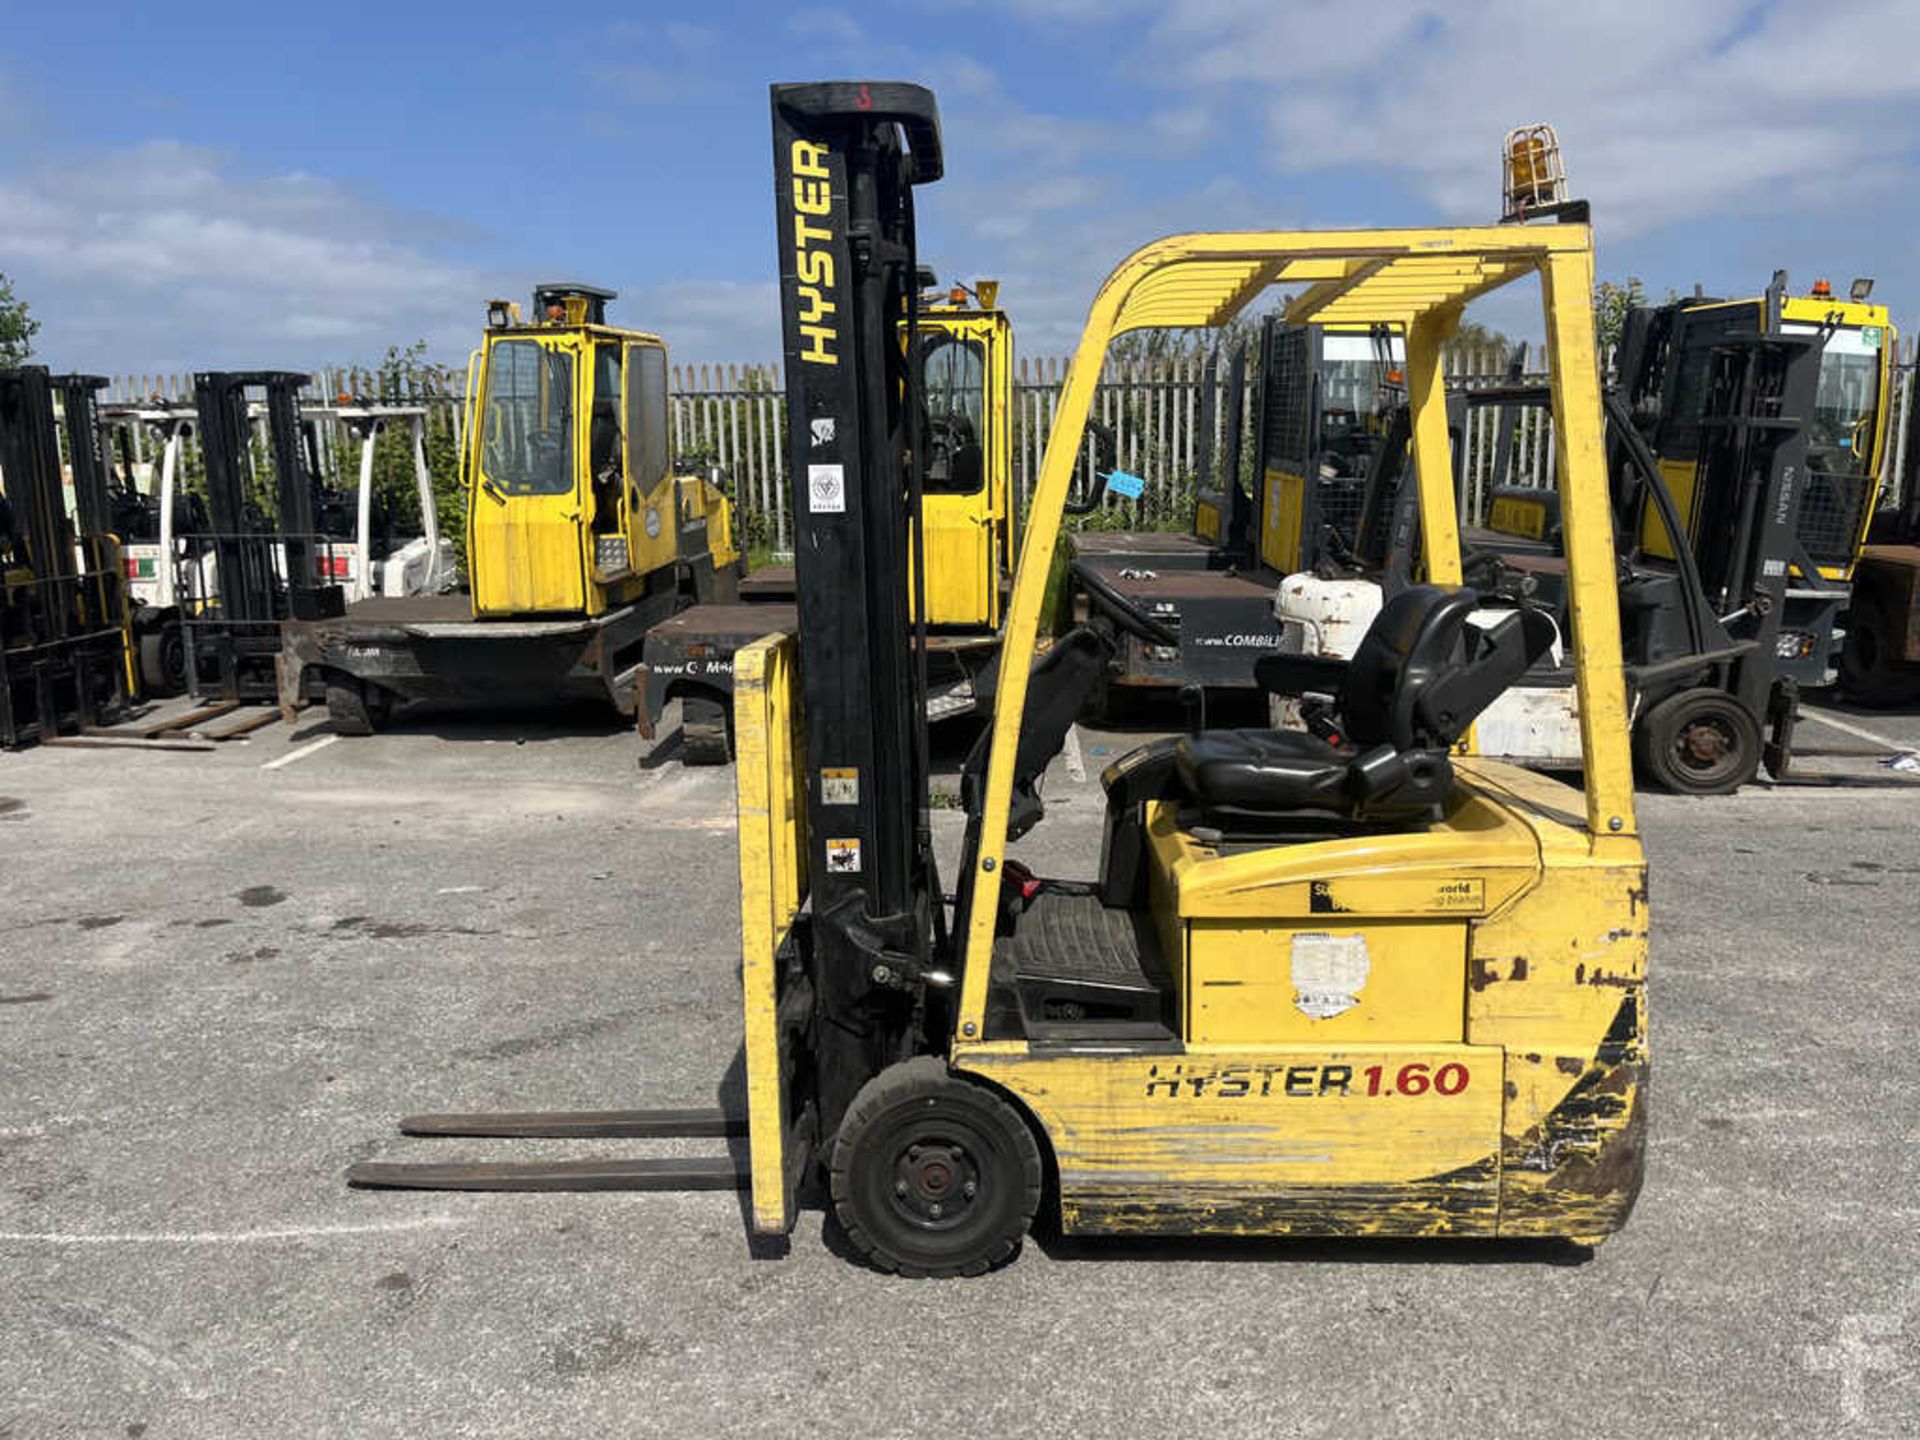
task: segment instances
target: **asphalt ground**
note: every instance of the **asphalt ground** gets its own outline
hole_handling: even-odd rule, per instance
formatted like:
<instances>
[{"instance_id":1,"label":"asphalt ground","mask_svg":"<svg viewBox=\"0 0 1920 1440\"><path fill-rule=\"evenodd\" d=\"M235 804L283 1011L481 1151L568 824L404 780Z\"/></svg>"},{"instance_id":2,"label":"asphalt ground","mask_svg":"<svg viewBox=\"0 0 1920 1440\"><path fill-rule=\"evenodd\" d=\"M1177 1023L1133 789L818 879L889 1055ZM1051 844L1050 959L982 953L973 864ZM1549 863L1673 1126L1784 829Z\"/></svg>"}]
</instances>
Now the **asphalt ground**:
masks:
<instances>
[{"instance_id":1,"label":"asphalt ground","mask_svg":"<svg viewBox=\"0 0 1920 1440\"><path fill-rule=\"evenodd\" d=\"M731 770L687 770L595 712L405 716L395 734L330 742L323 720L275 726L206 754L46 748L0 759L0 1437L1114 1434L1200 1436L1910 1436L1920 1432L1920 1165L1916 1165L1920 785L1863 756L1810 758L1849 783L1700 801L1644 795L1640 812L1651 858L1653 1106L1647 1186L1627 1229L1597 1250L1469 1244L1031 1242L1012 1265L977 1282L902 1282L850 1264L811 1211L782 1259L751 1252L738 1200L725 1194L490 1196L349 1191L341 1175L355 1159L621 1153L635 1142L500 1144L404 1140L392 1121L409 1109L739 1103L738 938ZM1053 874L1090 874L1098 853L1098 768L1136 737L1084 731L1048 781L1049 818L1017 852ZM1835 712L1839 720L1920 750L1920 718ZM1859 735L1808 724L1807 746L1865 747ZM960 819L935 815L949 855Z\"/></svg>"}]
</instances>

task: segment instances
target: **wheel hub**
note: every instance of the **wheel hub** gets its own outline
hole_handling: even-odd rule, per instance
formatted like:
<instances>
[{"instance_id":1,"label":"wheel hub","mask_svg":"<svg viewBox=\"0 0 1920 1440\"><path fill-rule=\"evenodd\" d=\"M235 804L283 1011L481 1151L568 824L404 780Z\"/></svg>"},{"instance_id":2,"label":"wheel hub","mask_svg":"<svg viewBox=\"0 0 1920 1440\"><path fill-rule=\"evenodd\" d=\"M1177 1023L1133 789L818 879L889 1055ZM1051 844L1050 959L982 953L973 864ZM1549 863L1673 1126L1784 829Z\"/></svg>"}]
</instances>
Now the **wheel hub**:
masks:
<instances>
[{"instance_id":1,"label":"wheel hub","mask_svg":"<svg viewBox=\"0 0 1920 1440\"><path fill-rule=\"evenodd\" d=\"M965 1148L949 1142L934 1141L909 1145L896 1162L893 1193L896 1206L911 1219L922 1226L943 1227L958 1222L978 1195L978 1173Z\"/></svg>"},{"instance_id":2,"label":"wheel hub","mask_svg":"<svg viewBox=\"0 0 1920 1440\"><path fill-rule=\"evenodd\" d=\"M1703 719L1687 726L1681 733L1678 747L1683 758L1694 765L1710 767L1722 763L1730 746L1730 737L1720 725L1709 719Z\"/></svg>"}]
</instances>

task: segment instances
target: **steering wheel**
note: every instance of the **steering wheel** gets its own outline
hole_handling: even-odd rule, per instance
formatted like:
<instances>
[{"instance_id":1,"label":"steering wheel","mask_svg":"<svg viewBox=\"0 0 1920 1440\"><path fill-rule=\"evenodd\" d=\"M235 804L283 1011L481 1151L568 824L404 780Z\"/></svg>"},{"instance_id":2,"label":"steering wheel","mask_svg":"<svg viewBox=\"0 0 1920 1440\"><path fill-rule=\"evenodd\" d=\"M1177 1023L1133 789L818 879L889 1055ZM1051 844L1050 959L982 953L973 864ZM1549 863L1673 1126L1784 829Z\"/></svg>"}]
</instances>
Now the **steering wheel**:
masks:
<instances>
[{"instance_id":1,"label":"steering wheel","mask_svg":"<svg viewBox=\"0 0 1920 1440\"><path fill-rule=\"evenodd\" d=\"M1134 600L1117 589L1097 571L1089 567L1077 570L1077 580L1090 596L1099 600L1102 611L1112 619L1118 628L1149 644L1176 647L1180 644L1178 632L1148 613Z\"/></svg>"}]
</instances>

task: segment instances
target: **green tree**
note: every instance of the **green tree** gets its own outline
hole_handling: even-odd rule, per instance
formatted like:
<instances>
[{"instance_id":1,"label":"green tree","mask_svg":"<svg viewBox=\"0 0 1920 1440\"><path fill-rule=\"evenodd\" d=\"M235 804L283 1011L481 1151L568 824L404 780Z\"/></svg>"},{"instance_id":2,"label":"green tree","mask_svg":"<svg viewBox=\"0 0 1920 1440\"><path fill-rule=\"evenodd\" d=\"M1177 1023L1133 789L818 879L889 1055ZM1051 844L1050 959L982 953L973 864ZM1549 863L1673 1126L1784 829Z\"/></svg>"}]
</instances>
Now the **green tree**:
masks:
<instances>
[{"instance_id":1,"label":"green tree","mask_svg":"<svg viewBox=\"0 0 1920 1440\"><path fill-rule=\"evenodd\" d=\"M11 280L0 272L0 366L16 366L26 361L32 352L32 338L40 328L40 322L32 317L26 302L16 297Z\"/></svg>"},{"instance_id":2,"label":"green tree","mask_svg":"<svg viewBox=\"0 0 1920 1440\"><path fill-rule=\"evenodd\" d=\"M1593 300L1597 343L1603 356L1618 343L1623 333L1629 312L1646 304L1647 298L1643 282L1638 277L1630 277L1622 284L1604 280L1596 284Z\"/></svg>"},{"instance_id":3,"label":"green tree","mask_svg":"<svg viewBox=\"0 0 1920 1440\"><path fill-rule=\"evenodd\" d=\"M372 403L425 403L427 410L425 448L440 533L460 546L465 524L465 496L460 477L455 405L444 399L461 393L458 378L449 367L427 360L427 343L423 339L406 346L391 346L372 372L355 378L370 391L354 397ZM417 512L411 429L403 424L386 427L375 444L373 489L390 514L409 518ZM344 465L348 456L357 465L357 450L342 451Z\"/></svg>"}]
</instances>

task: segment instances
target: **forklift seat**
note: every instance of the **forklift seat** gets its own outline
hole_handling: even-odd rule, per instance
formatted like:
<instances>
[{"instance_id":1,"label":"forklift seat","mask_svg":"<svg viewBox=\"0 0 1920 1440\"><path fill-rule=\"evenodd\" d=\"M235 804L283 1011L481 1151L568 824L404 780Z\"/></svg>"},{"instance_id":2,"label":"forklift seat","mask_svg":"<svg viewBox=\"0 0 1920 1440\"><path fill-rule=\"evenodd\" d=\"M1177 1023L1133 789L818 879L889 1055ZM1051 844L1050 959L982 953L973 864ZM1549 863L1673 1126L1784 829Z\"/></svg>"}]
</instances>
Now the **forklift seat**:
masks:
<instances>
[{"instance_id":1,"label":"forklift seat","mask_svg":"<svg viewBox=\"0 0 1920 1440\"><path fill-rule=\"evenodd\" d=\"M1445 589L1424 585L1411 587L1386 602L1350 661L1276 655L1261 657L1255 675L1269 692L1288 696L1331 690L1336 700L1336 738L1284 730L1204 731L1184 739L1176 751L1175 768L1182 790L1205 810L1257 815L1321 810L1381 821L1415 819L1443 801L1453 780L1447 752L1480 713L1546 652L1555 633L1549 617L1532 609L1515 609L1488 627L1468 623L1482 596L1472 588Z\"/></svg>"},{"instance_id":2,"label":"forklift seat","mask_svg":"<svg viewBox=\"0 0 1920 1440\"><path fill-rule=\"evenodd\" d=\"M1202 822L1226 832L1315 834L1406 823L1433 814L1453 785L1448 750L1479 714L1547 651L1556 632L1547 614L1522 607L1487 625L1469 623L1482 598L1476 590L1415 586L1385 604L1351 660L1273 654L1255 663L1262 688L1281 695L1330 694L1338 718L1325 735L1291 730L1208 730L1147 745L1111 764L1101 777L1108 801L1099 895L1109 907L1141 904L1146 884L1144 801L1163 798L1199 807Z\"/></svg>"}]
</instances>

